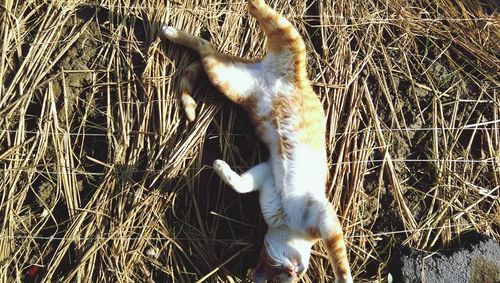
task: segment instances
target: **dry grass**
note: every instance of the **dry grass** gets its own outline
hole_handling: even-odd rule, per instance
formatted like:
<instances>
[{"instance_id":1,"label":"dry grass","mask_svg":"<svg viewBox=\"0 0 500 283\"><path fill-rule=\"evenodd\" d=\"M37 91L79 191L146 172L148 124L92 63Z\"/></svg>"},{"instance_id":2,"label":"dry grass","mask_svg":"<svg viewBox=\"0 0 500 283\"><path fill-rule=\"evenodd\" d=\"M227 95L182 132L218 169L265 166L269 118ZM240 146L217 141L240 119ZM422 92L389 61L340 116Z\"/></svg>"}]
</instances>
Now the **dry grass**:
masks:
<instances>
[{"instance_id":1,"label":"dry grass","mask_svg":"<svg viewBox=\"0 0 500 283\"><path fill-rule=\"evenodd\" d=\"M205 281L242 282L255 262L265 227L259 213L256 195L239 196L220 184L208 164L220 156L242 171L266 157L265 149L259 143L242 111L233 107L205 82L197 93L199 119L192 125L188 125L178 102L178 72L194 58L193 53L159 38L160 23L167 23L191 32L206 34L225 52L251 58L263 54L264 39L254 20L248 17L243 1L144 1L140 6L126 1L6 1L0 7L0 216L0 281L20 282L35 278L42 281L85 282ZM500 174L499 16L493 1L402 1L275 1L269 1L290 18L303 35L309 48L310 74L328 114L331 171L329 193L345 226L352 268L358 281L385 279L391 257L400 243L428 251L451 245L459 233L476 230L500 240L499 196ZM305 282L330 282L333 276L323 249L318 244Z\"/></svg>"}]
</instances>

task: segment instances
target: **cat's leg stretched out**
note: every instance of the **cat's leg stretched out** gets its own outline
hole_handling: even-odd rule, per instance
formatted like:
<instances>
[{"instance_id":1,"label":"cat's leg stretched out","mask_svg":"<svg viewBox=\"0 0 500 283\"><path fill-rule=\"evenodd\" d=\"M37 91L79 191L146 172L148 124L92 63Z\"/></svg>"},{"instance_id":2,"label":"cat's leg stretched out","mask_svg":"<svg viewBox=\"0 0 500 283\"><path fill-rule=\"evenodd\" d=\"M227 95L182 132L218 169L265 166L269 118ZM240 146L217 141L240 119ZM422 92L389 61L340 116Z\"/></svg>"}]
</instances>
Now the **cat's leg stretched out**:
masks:
<instances>
[{"instance_id":1,"label":"cat's leg stretched out","mask_svg":"<svg viewBox=\"0 0 500 283\"><path fill-rule=\"evenodd\" d=\"M260 196L260 204L262 213L268 225L273 226L286 225L285 219L283 217L283 210L281 202L281 198L274 185L271 168L269 162L264 162L257 165L240 175L233 171L227 163L221 160L216 160L213 165L215 171L225 183L233 188L237 193L247 193L259 190Z\"/></svg>"},{"instance_id":2,"label":"cat's leg stretched out","mask_svg":"<svg viewBox=\"0 0 500 283\"><path fill-rule=\"evenodd\" d=\"M203 39L169 26L162 27L163 34L170 40L194 50L200 55L201 63L211 82L217 88L234 103L246 106L258 87L256 80L259 76L260 71L258 62L253 61L238 57L221 53L217 51L213 44ZM196 78L196 74L200 69L198 63L193 63L185 70L183 76L187 79L182 79L181 83L182 99L189 120L193 121L195 117L194 109L195 103L190 94ZM193 111L187 109L189 106Z\"/></svg>"},{"instance_id":3,"label":"cat's leg stretched out","mask_svg":"<svg viewBox=\"0 0 500 283\"><path fill-rule=\"evenodd\" d=\"M246 193L251 192L257 190L261 188L265 182L271 178L271 170L270 166L268 162L264 162L257 165L253 167L244 173L240 175L233 171L230 167L225 161L221 160L216 160L213 165L215 171L225 183L232 187L236 191L239 193Z\"/></svg>"},{"instance_id":4,"label":"cat's leg stretched out","mask_svg":"<svg viewBox=\"0 0 500 283\"><path fill-rule=\"evenodd\" d=\"M306 46L300 34L286 18L266 4L264 0L248 0L248 11L257 21L266 35L267 39L266 48L272 56L276 56L276 64L273 66L276 70L283 69L282 75L297 86L302 87L308 86L306 64Z\"/></svg>"}]
</instances>

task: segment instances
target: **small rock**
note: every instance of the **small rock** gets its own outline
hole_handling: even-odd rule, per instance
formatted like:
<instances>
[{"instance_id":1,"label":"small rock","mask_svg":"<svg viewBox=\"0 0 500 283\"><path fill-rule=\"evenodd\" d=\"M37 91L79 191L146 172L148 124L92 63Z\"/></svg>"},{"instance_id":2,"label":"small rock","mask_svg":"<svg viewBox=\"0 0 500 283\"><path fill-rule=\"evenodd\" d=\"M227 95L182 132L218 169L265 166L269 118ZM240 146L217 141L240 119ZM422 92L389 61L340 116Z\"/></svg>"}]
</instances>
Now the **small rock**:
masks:
<instances>
[{"instance_id":1,"label":"small rock","mask_svg":"<svg viewBox=\"0 0 500 283\"><path fill-rule=\"evenodd\" d=\"M475 233L467 236L468 244L450 253L436 253L432 254L407 247L401 247L399 253L398 257L393 263L391 267L391 272L395 282L405 282L412 283L423 282L458 283L462 282L473 283L495 283L500 282L500 247L499 243L492 239L480 234Z\"/></svg>"}]
</instances>

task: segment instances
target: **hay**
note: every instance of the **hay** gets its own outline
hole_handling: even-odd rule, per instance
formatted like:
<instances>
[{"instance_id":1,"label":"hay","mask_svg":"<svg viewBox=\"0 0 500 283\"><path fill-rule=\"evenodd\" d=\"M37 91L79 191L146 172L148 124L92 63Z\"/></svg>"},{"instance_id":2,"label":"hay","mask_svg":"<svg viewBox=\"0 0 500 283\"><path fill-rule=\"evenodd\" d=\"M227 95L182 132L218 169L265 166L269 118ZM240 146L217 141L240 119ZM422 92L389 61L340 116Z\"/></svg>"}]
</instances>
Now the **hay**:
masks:
<instances>
[{"instance_id":1,"label":"hay","mask_svg":"<svg viewBox=\"0 0 500 283\"><path fill-rule=\"evenodd\" d=\"M199 102L197 122L187 125L178 97L179 71L195 58L192 52L159 38L161 22L207 37L223 51L245 57L263 55L265 41L254 20L248 17L243 1L146 1L140 5L122 1L6 1L0 8L0 196L0 281L11 282L32 279L47 281L151 282L174 281L243 282L256 261L265 227L259 213L256 195L240 196L221 184L209 168L213 159L222 157L241 171L266 158L266 149L258 142L245 114L222 98L210 85L202 83L194 98ZM449 247L459 233L476 230L500 240L499 196L500 178L499 16L494 1L415 1L291 1L278 0L269 2L289 18L304 36L308 48L310 77L324 103L328 118L328 149L331 164L329 194L338 211L345 230L352 269L358 281L384 278L396 246L403 243L426 251ZM322 246L317 244L305 282L330 282L333 276Z\"/></svg>"}]
</instances>

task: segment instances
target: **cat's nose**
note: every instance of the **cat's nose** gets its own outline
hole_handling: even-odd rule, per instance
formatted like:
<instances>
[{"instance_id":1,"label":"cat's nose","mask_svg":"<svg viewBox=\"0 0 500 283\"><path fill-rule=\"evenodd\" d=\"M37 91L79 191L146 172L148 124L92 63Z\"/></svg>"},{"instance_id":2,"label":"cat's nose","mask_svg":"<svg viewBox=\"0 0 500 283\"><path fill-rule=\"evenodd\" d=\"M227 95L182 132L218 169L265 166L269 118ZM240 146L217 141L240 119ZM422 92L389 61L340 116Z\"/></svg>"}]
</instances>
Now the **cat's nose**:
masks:
<instances>
[{"instance_id":1,"label":"cat's nose","mask_svg":"<svg viewBox=\"0 0 500 283\"><path fill-rule=\"evenodd\" d=\"M297 271L297 275L299 275L299 276L303 274L306 271L304 265L302 264L298 264L296 267Z\"/></svg>"},{"instance_id":2,"label":"cat's nose","mask_svg":"<svg viewBox=\"0 0 500 283\"><path fill-rule=\"evenodd\" d=\"M289 267L288 269L288 273L291 277L295 277L301 274L303 272L300 269L300 267L296 265L293 265L293 267Z\"/></svg>"}]
</instances>

